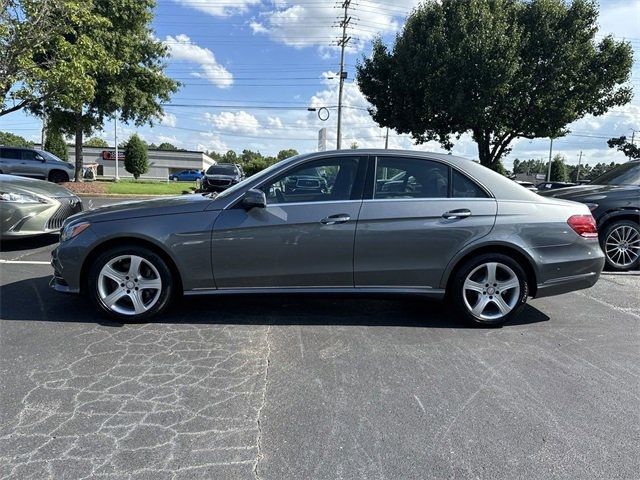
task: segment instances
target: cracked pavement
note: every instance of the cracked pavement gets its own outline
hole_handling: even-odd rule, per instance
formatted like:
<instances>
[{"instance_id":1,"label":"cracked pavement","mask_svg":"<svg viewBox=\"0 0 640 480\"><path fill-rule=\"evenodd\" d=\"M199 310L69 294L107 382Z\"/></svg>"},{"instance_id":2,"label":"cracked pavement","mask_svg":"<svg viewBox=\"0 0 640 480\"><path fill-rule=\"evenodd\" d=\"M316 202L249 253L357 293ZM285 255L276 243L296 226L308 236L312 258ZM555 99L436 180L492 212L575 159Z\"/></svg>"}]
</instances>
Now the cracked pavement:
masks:
<instances>
[{"instance_id":1,"label":"cracked pavement","mask_svg":"<svg viewBox=\"0 0 640 480\"><path fill-rule=\"evenodd\" d=\"M260 296L186 299L152 325L119 325L98 317L86 299L63 296L48 290L49 267L36 263L0 264L0 479L125 479L254 479L591 478L635 479L640 468L640 276L606 274L594 289L532 302L518 321L499 329L469 329L451 315L444 305L415 298L326 296L272 297ZM46 261L52 245L40 239L24 249L2 249L1 260Z\"/></svg>"}]
</instances>

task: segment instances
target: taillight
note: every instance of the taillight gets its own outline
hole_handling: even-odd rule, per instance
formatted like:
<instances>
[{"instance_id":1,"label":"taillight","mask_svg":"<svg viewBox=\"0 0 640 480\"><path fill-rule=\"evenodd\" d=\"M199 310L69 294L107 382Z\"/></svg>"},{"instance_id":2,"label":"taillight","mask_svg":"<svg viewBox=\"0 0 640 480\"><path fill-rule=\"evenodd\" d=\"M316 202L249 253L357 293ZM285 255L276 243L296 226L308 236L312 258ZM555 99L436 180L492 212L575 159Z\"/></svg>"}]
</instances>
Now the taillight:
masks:
<instances>
[{"instance_id":1,"label":"taillight","mask_svg":"<svg viewBox=\"0 0 640 480\"><path fill-rule=\"evenodd\" d=\"M567 221L568 225L579 235L586 238L597 238L598 235L597 230L596 221L592 215L575 215L570 217Z\"/></svg>"}]
</instances>

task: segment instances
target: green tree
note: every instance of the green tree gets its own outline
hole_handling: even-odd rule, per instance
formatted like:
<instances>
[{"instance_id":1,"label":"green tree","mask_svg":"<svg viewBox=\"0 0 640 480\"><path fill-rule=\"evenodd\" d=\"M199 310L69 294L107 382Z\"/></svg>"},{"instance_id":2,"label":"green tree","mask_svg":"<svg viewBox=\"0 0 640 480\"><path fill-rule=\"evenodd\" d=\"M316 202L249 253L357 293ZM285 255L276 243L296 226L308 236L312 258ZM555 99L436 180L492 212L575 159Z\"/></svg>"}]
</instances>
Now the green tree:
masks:
<instances>
[{"instance_id":1,"label":"green tree","mask_svg":"<svg viewBox=\"0 0 640 480\"><path fill-rule=\"evenodd\" d=\"M138 135L133 134L129 139L125 147L125 158L124 162L126 171L130 173L137 179L142 175L148 172L149 168L148 161L147 146Z\"/></svg>"},{"instance_id":2,"label":"green tree","mask_svg":"<svg viewBox=\"0 0 640 480\"><path fill-rule=\"evenodd\" d=\"M108 148L108 143L103 139L99 137L91 137L91 138L84 142L84 146L89 147L104 148Z\"/></svg>"},{"instance_id":3,"label":"green tree","mask_svg":"<svg viewBox=\"0 0 640 480\"><path fill-rule=\"evenodd\" d=\"M229 163L234 164L239 162L239 158L236 152L232 150L228 150L221 158L221 163Z\"/></svg>"},{"instance_id":4,"label":"green tree","mask_svg":"<svg viewBox=\"0 0 640 480\"><path fill-rule=\"evenodd\" d=\"M169 101L171 94L177 91L179 84L165 75L165 59L168 54L167 47L154 37L150 25L156 0L93 0L93 14L106 21L105 27L88 29L81 25L75 30L103 43L109 60L116 67L102 71L94 75L96 86L93 96L81 108L69 109L51 101L46 107L54 122L69 133L75 135L76 167L76 181L81 181L83 135L90 135L96 128L100 128L106 118L112 118L116 113L121 122L131 122L139 126L161 118L163 114L162 103Z\"/></svg>"},{"instance_id":5,"label":"green tree","mask_svg":"<svg viewBox=\"0 0 640 480\"><path fill-rule=\"evenodd\" d=\"M176 147L172 144L168 142L163 142L156 148L159 150L173 151L177 151L179 149Z\"/></svg>"},{"instance_id":6,"label":"green tree","mask_svg":"<svg viewBox=\"0 0 640 480\"><path fill-rule=\"evenodd\" d=\"M623 153L630 159L636 159L640 158L640 147L636 145L632 142L628 141L626 136L622 136L617 138L613 138L607 141L609 148L614 148Z\"/></svg>"},{"instance_id":7,"label":"green tree","mask_svg":"<svg viewBox=\"0 0 640 480\"><path fill-rule=\"evenodd\" d=\"M68 148L63 135L58 129L49 126L46 131L44 149L45 150L55 155L59 158L66 161L68 160Z\"/></svg>"},{"instance_id":8,"label":"green tree","mask_svg":"<svg viewBox=\"0 0 640 480\"><path fill-rule=\"evenodd\" d=\"M589 175L588 180L593 180L612 169L617 165L613 162L608 164L604 163L597 163L592 169Z\"/></svg>"},{"instance_id":9,"label":"green tree","mask_svg":"<svg viewBox=\"0 0 640 480\"><path fill-rule=\"evenodd\" d=\"M116 64L106 53L105 44L88 32L110 28L110 23L106 17L97 15L93 8L93 3L85 0L0 0L0 116L25 108L40 114L45 101L53 102L65 108L78 108L94 96L98 73L114 72Z\"/></svg>"},{"instance_id":10,"label":"green tree","mask_svg":"<svg viewBox=\"0 0 640 480\"><path fill-rule=\"evenodd\" d=\"M565 163L565 158L561 155L555 155L551 163L551 181L560 182L566 182L568 178L567 171Z\"/></svg>"},{"instance_id":11,"label":"green tree","mask_svg":"<svg viewBox=\"0 0 640 480\"><path fill-rule=\"evenodd\" d=\"M602 116L610 107L627 104L632 99L632 86L623 84L629 80L633 58L631 45L627 42L617 42L610 35L597 42L598 10L594 0L439 0L427 0L409 16L391 51L379 39L374 42L372 55L357 66L357 80L363 94L373 106L370 112L379 126L392 128L400 133L410 133L418 144L436 139L448 150L463 133L470 133L478 146L479 159L483 165L497 169L497 164L509 151L515 138L562 137L568 124L589 114Z\"/></svg>"},{"instance_id":12,"label":"green tree","mask_svg":"<svg viewBox=\"0 0 640 480\"><path fill-rule=\"evenodd\" d=\"M295 149L285 149L287 150L283 150L279 151L276 157L278 161L279 161L295 156L299 155L299 152Z\"/></svg>"},{"instance_id":13,"label":"green tree","mask_svg":"<svg viewBox=\"0 0 640 480\"><path fill-rule=\"evenodd\" d=\"M27 147L32 147L33 143L20 136L7 132L0 131L0 145L4 146Z\"/></svg>"}]
</instances>

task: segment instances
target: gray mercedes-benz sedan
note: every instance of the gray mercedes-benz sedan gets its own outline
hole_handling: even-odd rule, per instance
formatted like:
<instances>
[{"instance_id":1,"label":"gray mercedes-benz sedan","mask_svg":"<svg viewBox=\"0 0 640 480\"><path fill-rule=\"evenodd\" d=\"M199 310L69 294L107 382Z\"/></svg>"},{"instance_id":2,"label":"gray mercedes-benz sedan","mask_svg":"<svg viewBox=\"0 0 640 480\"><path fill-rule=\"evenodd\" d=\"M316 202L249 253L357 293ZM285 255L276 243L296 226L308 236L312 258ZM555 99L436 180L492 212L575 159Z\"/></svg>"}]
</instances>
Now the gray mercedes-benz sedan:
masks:
<instances>
[{"instance_id":1,"label":"gray mercedes-benz sedan","mask_svg":"<svg viewBox=\"0 0 640 480\"><path fill-rule=\"evenodd\" d=\"M517 315L529 297L542 297L590 287L598 280L604 263L594 220L586 205L540 196L472 161L448 155L407 151L377 150L345 150L291 157L216 195L191 195L111 206L76 215L65 222L60 244L53 253L53 287L61 292L86 293L99 309L123 321L147 321L164 310L175 294L196 295L207 294L321 292L408 293L449 299L459 315L477 324L500 325Z\"/></svg>"}]
</instances>

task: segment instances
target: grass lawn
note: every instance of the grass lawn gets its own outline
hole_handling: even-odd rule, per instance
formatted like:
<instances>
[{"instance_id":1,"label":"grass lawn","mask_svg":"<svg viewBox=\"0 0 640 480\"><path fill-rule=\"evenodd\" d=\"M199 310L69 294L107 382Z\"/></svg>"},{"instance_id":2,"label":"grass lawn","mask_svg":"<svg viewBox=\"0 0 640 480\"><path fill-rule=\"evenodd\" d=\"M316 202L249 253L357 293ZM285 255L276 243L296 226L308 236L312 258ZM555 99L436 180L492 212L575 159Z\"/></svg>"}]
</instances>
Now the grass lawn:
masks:
<instances>
[{"instance_id":1,"label":"grass lawn","mask_svg":"<svg viewBox=\"0 0 640 480\"><path fill-rule=\"evenodd\" d=\"M192 193L192 187L195 187L195 182L159 182L143 181L121 180L117 182L106 182L106 193L111 194L127 194L136 195L140 194L149 195L179 195L185 192Z\"/></svg>"}]
</instances>

